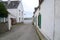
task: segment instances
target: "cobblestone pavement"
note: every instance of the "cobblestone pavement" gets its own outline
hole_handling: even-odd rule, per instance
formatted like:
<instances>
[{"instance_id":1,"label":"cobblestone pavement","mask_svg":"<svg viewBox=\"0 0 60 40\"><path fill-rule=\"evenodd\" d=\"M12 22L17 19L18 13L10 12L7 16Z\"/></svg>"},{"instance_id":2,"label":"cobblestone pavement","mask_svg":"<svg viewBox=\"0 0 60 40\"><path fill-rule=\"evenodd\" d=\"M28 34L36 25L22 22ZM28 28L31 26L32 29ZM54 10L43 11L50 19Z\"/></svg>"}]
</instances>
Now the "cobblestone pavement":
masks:
<instances>
[{"instance_id":1,"label":"cobblestone pavement","mask_svg":"<svg viewBox=\"0 0 60 40\"><path fill-rule=\"evenodd\" d=\"M27 20L23 23L25 24L18 24L13 26L12 29L11 31L10 29L10 31L3 34L0 34L0 40L39 40L39 38L36 33L34 27L33 28L31 20Z\"/></svg>"}]
</instances>

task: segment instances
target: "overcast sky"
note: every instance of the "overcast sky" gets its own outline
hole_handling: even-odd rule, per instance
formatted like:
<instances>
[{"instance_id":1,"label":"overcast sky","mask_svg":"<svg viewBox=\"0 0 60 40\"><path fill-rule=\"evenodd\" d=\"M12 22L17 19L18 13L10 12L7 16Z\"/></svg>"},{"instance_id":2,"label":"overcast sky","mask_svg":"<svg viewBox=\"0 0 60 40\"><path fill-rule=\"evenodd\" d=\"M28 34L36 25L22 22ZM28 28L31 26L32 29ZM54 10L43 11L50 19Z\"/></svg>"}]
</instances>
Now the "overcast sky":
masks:
<instances>
[{"instance_id":1,"label":"overcast sky","mask_svg":"<svg viewBox=\"0 0 60 40\"><path fill-rule=\"evenodd\" d=\"M22 0L22 2L24 9L24 13L25 13L24 17L32 17L34 9L34 8L38 6L38 0Z\"/></svg>"},{"instance_id":2,"label":"overcast sky","mask_svg":"<svg viewBox=\"0 0 60 40\"><path fill-rule=\"evenodd\" d=\"M22 2L24 9L24 15L25 13L24 17L32 17L34 9L34 8L38 6L38 0L22 0ZM6 1L8 0L3 0Z\"/></svg>"},{"instance_id":3,"label":"overcast sky","mask_svg":"<svg viewBox=\"0 0 60 40\"><path fill-rule=\"evenodd\" d=\"M38 0L22 0L22 3L24 7L25 12L26 11L33 11L34 9L34 7L38 6Z\"/></svg>"}]
</instances>

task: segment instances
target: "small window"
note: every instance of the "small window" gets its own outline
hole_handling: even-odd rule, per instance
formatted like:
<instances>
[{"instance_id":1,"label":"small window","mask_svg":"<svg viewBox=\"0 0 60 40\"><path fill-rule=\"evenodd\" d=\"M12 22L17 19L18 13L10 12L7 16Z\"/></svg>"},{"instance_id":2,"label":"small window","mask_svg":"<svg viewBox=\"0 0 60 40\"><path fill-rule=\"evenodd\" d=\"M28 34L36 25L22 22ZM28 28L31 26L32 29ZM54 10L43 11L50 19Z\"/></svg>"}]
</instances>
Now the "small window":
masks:
<instances>
[{"instance_id":1,"label":"small window","mask_svg":"<svg viewBox=\"0 0 60 40\"><path fill-rule=\"evenodd\" d=\"M40 29L41 27L41 14L39 14L38 17L38 25Z\"/></svg>"},{"instance_id":2,"label":"small window","mask_svg":"<svg viewBox=\"0 0 60 40\"><path fill-rule=\"evenodd\" d=\"M19 11L20 13L20 10Z\"/></svg>"},{"instance_id":3,"label":"small window","mask_svg":"<svg viewBox=\"0 0 60 40\"><path fill-rule=\"evenodd\" d=\"M20 22L20 17L19 20Z\"/></svg>"}]
</instances>

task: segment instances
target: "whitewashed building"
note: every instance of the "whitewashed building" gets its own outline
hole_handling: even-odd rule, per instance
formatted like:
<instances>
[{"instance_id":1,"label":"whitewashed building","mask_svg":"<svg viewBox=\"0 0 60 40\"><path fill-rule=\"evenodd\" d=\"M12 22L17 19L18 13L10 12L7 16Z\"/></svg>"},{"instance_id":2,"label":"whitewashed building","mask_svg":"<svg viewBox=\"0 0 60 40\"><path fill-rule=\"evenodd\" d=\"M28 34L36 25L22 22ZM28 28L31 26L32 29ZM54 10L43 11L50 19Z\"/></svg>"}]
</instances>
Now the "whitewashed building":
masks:
<instances>
[{"instance_id":1,"label":"whitewashed building","mask_svg":"<svg viewBox=\"0 0 60 40\"><path fill-rule=\"evenodd\" d=\"M23 0L9 0L7 1L3 1L3 2L6 7L8 12L9 12L8 17L9 31L12 25L11 24L14 20L16 23L20 23L24 21L23 14L23 10L24 12L22 2L21 1ZM13 20L12 21L12 19L13 19Z\"/></svg>"},{"instance_id":2,"label":"whitewashed building","mask_svg":"<svg viewBox=\"0 0 60 40\"><path fill-rule=\"evenodd\" d=\"M37 9L35 12L34 16L36 17L35 21L36 20L34 23L34 24L36 27L38 32L42 39L43 40L60 40L60 0L44 0L42 4L38 5L41 7L38 8ZM41 18L40 22L41 20L40 24L41 22L40 26L38 25L39 21L37 20L39 19L38 16L41 15L41 16L40 20ZM40 8L40 10L38 9ZM40 14L39 15L39 13L40 13ZM41 36L41 34L42 34L42 35Z\"/></svg>"}]
</instances>

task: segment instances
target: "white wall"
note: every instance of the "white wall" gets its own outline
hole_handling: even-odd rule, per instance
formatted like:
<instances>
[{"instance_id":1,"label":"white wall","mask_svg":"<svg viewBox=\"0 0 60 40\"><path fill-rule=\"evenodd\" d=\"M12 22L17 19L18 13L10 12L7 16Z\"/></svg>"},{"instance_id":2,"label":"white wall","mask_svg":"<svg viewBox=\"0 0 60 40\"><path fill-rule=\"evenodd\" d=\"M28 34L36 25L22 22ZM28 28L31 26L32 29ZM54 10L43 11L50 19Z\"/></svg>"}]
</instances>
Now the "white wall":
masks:
<instances>
[{"instance_id":1,"label":"white wall","mask_svg":"<svg viewBox=\"0 0 60 40\"><path fill-rule=\"evenodd\" d=\"M8 29L10 30L12 26L11 23L10 14L8 14Z\"/></svg>"},{"instance_id":2,"label":"white wall","mask_svg":"<svg viewBox=\"0 0 60 40\"><path fill-rule=\"evenodd\" d=\"M17 9L7 9L9 13L15 17L16 17L18 13Z\"/></svg>"},{"instance_id":3,"label":"white wall","mask_svg":"<svg viewBox=\"0 0 60 40\"><path fill-rule=\"evenodd\" d=\"M38 19L39 11L39 7L35 13L34 17L36 17L36 19L33 19L37 21L34 21L34 25L39 28L38 25Z\"/></svg>"},{"instance_id":4,"label":"white wall","mask_svg":"<svg viewBox=\"0 0 60 40\"><path fill-rule=\"evenodd\" d=\"M17 23L21 22L19 20L19 15L20 17L19 13L19 10L17 9L7 9L10 14L8 16L8 25L9 31L12 25L11 24L11 19L9 18L16 18Z\"/></svg>"},{"instance_id":5,"label":"white wall","mask_svg":"<svg viewBox=\"0 0 60 40\"><path fill-rule=\"evenodd\" d=\"M20 14L19 18L20 16L20 22L23 22L24 21L23 17L24 19L24 15L23 11L24 13L22 2L20 2L18 8L19 11L20 9L19 16Z\"/></svg>"},{"instance_id":6,"label":"white wall","mask_svg":"<svg viewBox=\"0 0 60 40\"><path fill-rule=\"evenodd\" d=\"M21 0L19 0L20 2L18 8L14 9L6 9L11 13L10 17L12 18L16 18L17 22L18 23L23 21L23 13L21 13L25 10L23 10L23 6L21 2ZM19 1L17 0L9 0L12 1ZM20 21L19 19L20 17ZM19 12L19 10L20 10L20 11ZM12 15L12 16L11 17L11 15Z\"/></svg>"},{"instance_id":7,"label":"white wall","mask_svg":"<svg viewBox=\"0 0 60 40\"><path fill-rule=\"evenodd\" d=\"M20 3L18 7L19 10L24 11L23 8L22 2L20 0Z\"/></svg>"},{"instance_id":8,"label":"white wall","mask_svg":"<svg viewBox=\"0 0 60 40\"><path fill-rule=\"evenodd\" d=\"M12 18L16 18L18 24L19 20L19 16L18 9L8 9L8 11L11 15L9 16Z\"/></svg>"},{"instance_id":9,"label":"white wall","mask_svg":"<svg viewBox=\"0 0 60 40\"><path fill-rule=\"evenodd\" d=\"M54 24L54 0L44 0L43 5L42 3L40 11L42 19L41 20L42 24L41 22L41 32L49 39L53 40L53 36Z\"/></svg>"},{"instance_id":10,"label":"white wall","mask_svg":"<svg viewBox=\"0 0 60 40\"><path fill-rule=\"evenodd\" d=\"M17 23L19 23L23 21L22 17L23 18L23 14L22 14L23 8L22 8L22 3L19 4L18 8L15 9L7 9L10 14L8 15L8 27L10 31L10 28L11 28L11 21L10 18L16 18ZM9 2L11 1L18 1L18 0L10 0ZM21 11L19 12L20 9ZM19 0L20 2L21 0ZM20 20L19 20L20 17ZM21 13L19 14L19 13ZM20 15L21 14L21 15Z\"/></svg>"},{"instance_id":11,"label":"white wall","mask_svg":"<svg viewBox=\"0 0 60 40\"><path fill-rule=\"evenodd\" d=\"M55 40L60 40L60 0L55 0Z\"/></svg>"}]
</instances>

